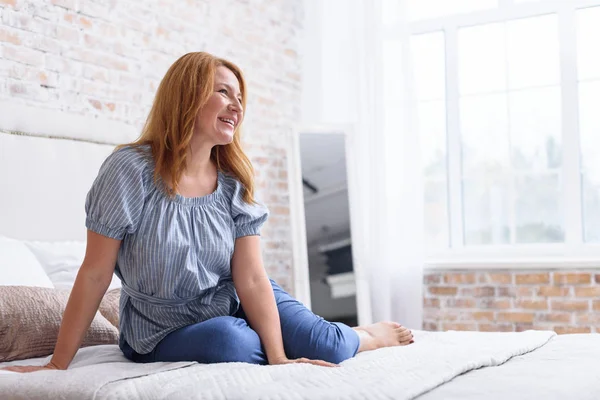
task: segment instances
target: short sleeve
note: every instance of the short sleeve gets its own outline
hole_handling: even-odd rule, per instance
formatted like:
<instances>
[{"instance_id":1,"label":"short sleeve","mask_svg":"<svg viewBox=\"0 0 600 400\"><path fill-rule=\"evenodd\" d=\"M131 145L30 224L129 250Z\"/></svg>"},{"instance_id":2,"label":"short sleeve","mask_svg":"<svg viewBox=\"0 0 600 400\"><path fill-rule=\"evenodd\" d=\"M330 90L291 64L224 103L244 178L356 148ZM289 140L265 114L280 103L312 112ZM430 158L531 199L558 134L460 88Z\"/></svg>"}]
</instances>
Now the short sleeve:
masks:
<instances>
[{"instance_id":1,"label":"short sleeve","mask_svg":"<svg viewBox=\"0 0 600 400\"><path fill-rule=\"evenodd\" d=\"M86 213L86 227L91 230L101 235L120 240L128 233L135 232L139 223L144 203L145 194L144 179L144 166L143 156L131 148L124 148L113 153L105 160L100 169L98 175L86 197L85 209Z\"/></svg>"},{"instance_id":2,"label":"short sleeve","mask_svg":"<svg viewBox=\"0 0 600 400\"><path fill-rule=\"evenodd\" d=\"M235 238L246 236L260 235L260 230L262 226L268 218L269 214L267 207L259 203L255 204L248 204L243 199L243 186L239 181L235 180L235 188L232 199L232 214L235 226Z\"/></svg>"}]
</instances>

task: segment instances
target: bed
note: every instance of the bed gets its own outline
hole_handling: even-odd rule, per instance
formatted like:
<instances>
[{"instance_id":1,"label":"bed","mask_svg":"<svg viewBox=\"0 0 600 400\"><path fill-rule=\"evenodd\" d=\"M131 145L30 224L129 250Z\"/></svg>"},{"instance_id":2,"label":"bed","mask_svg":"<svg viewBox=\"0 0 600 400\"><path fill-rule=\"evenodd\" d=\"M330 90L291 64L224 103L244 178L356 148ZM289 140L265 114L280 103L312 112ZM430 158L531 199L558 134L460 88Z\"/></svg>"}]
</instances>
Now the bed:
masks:
<instances>
[{"instance_id":1,"label":"bed","mask_svg":"<svg viewBox=\"0 0 600 400\"><path fill-rule=\"evenodd\" d=\"M138 364L127 361L114 342L114 331L110 326L105 329L107 344L90 344L80 349L68 370L20 374L0 370L0 399L246 399L419 399L424 400L459 399L599 399L600 392L600 334L558 336L552 332L532 331L518 333L434 332L415 331L415 343L411 346L383 349L361 354L342 363L339 368L326 368L309 365L260 366L237 363L205 365L190 362ZM132 127L113 122L10 104L0 104L0 237L4 238L4 250L0 252L0 286L35 286L40 291L68 290L85 246L83 199L101 163L116 144L132 140L136 135ZM42 365L51 358L47 350L45 355L1 362L0 366L17 365ZM109 324L110 318L98 314L99 324ZM119 281L113 281L113 289L118 290ZM31 249L34 258L24 254Z\"/></svg>"}]
</instances>

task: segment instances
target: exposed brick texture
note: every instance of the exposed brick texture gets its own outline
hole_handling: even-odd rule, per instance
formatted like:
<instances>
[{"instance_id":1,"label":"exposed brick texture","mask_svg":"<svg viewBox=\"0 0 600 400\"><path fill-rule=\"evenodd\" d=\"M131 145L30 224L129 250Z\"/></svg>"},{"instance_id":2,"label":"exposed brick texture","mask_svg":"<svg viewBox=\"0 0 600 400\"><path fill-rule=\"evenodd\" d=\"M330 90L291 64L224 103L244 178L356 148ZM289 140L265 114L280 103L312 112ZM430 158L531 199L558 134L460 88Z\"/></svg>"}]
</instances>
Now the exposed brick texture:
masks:
<instances>
[{"instance_id":1,"label":"exposed brick texture","mask_svg":"<svg viewBox=\"0 0 600 400\"><path fill-rule=\"evenodd\" d=\"M263 230L265 264L269 274L292 292L292 251L287 180L286 141L284 137L300 118L301 66L299 51L303 21L303 3L299 0L274 1L266 0L196 0L192 1L142 0L123 1L105 0L0 0L0 98L92 117L99 115L141 128L160 80L170 65L180 56L189 51L206 51L230 59L244 70L249 85L249 98L243 137L250 157L255 162L259 198L272 209L272 217Z\"/></svg>"},{"instance_id":2,"label":"exposed brick texture","mask_svg":"<svg viewBox=\"0 0 600 400\"><path fill-rule=\"evenodd\" d=\"M553 330L560 334L600 332L600 275L597 270L585 271L519 271L426 271L424 278L424 329L429 330L521 331L530 329L545 330Z\"/></svg>"}]
</instances>

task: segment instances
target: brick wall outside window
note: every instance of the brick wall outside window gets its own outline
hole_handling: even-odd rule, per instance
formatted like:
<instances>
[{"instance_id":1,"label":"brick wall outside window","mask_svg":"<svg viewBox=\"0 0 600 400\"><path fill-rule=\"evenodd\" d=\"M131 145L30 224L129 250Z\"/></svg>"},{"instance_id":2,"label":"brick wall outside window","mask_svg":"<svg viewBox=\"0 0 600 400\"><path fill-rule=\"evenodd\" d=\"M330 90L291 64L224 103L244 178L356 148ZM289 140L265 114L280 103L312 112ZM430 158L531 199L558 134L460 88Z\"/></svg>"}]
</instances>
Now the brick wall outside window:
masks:
<instances>
[{"instance_id":1,"label":"brick wall outside window","mask_svg":"<svg viewBox=\"0 0 600 400\"><path fill-rule=\"evenodd\" d=\"M424 277L424 330L519 331L532 329L553 330L560 334L565 333L600 333L600 270L563 270L495 271L427 271Z\"/></svg>"}]
</instances>

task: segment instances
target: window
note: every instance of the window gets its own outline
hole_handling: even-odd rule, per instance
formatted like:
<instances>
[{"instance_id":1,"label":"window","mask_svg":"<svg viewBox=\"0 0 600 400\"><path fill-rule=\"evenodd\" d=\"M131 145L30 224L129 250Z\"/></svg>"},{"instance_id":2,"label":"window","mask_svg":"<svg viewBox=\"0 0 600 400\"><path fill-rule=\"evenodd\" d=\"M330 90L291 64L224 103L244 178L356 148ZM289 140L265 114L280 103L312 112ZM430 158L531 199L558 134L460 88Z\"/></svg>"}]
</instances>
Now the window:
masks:
<instances>
[{"instance_id":1,"label":"window","mask_svg":"<svg viewBox=\"0 0 600 400\"><path fill-rule=\"evenodd\" d=\"M415 86L417 95L417 107L423 163L424 168L425 224L424 229L430 245L439 248L447 247L449 242L448 220L449 222L448 205L447 164L447 151L445 91L445 83L444 36L443 31L418 35L414 35L411 39L410 46L413 57Z\"/></svg>"},{"instance_id":2,"label":"window","mask_svg":"<svg viewBox=\"0 0 600 400\"><path fill-rule=\"evenodd\" d=\"M485 245L569 244L600 243L600 52L600 2L577 0L462 0L449 2L444 0L389 0L383 2L384 23L393 28L400 3L406 6L410 30L410 49L412 57L424 173L425 231L427 245L431 252L452 248L473 248ZM384 60L396 49L383 45Z\"/></svg>"},{"instance_id":3,"label":"window","mask_svg":"<svg viewBox=\"0 0 600 400\"><path fill-rule=\"evenodd\" d=\"M587 242L600 242L600 114L598 110L600 103L600 45L597 40L600 36L600 7L577 10L577 55L578 77L579 107L579 128L581 144L583 208L583 219L584 237Z\"/></svg>"},{"instance_id":4,"label":"window","mask_svg":"<svg viewBox=\"0 0 600 400\"><path fill-rule=\"evenodd\" d=\"M544 16L463 28L458 29L458 49L459 115L462 158L462 190L465 245L558 242L564 241L563 205L560 200L561 136L560 78L557 19L555 14Z\"/></svg>"}]
</instances>

